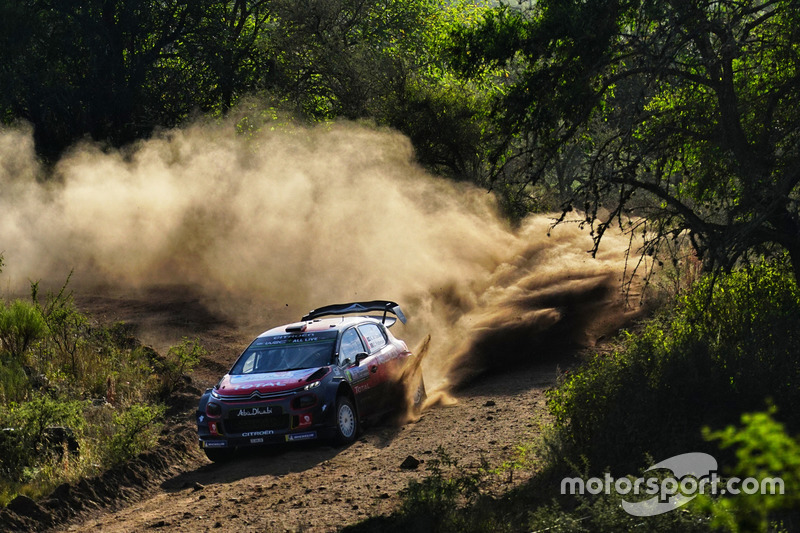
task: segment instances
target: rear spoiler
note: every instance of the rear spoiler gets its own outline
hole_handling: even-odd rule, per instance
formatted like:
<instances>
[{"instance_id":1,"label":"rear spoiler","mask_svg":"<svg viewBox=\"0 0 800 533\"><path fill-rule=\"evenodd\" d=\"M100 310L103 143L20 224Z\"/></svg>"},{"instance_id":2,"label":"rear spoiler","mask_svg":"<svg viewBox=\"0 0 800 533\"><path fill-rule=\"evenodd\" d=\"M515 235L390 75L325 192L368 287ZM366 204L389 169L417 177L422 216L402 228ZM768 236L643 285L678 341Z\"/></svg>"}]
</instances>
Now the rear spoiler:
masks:
<instances>
[{"instance_id":1,"label":"rear spoiler","mask_svg":"<svg viewBox=\"0 0 800 533\"><path fill-rule=\"evenodd\" d=\"M375 301L357 302L329 305L311 311L301 318L302 321L308 321L321 316L342 315L356 313L364 313L372 311L383 311L382 323L386 323L387 313L391 313L396 316L401 322L405 324L407 320L399 305L395 302L382 300L373 300Z\"/></svg>"}]
</instances>

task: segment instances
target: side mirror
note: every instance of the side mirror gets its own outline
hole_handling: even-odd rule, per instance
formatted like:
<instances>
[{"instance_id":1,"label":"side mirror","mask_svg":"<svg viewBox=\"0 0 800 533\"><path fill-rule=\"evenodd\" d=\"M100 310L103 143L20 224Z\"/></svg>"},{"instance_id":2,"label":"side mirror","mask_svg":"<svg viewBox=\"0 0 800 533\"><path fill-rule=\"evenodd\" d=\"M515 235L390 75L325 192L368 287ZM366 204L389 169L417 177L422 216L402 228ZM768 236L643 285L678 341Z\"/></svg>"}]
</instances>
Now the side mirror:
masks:
<instances>
[{"instance_id":1,"label":"side mirror","mask_svg":"<svg viewBox=\"0 0 800 533\"><path fill-rule=\"evenodd\" d=\"M356 355L355 364L358 365L370 355L364 352L361 352Z\"/></svg>"}]
</instances>

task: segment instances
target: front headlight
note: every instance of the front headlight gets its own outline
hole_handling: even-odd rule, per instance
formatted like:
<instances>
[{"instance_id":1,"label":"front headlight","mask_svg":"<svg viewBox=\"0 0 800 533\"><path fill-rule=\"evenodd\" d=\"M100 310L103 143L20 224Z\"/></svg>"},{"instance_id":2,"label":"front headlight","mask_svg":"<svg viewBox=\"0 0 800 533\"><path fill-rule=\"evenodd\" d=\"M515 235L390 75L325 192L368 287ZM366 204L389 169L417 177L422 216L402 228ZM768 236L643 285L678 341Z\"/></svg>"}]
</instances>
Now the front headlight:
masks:
<instances>
[{"instance_id":1,"label":"front headlight","mask_svg":"<svg viewBox=\"0 0 800 533\"><path fill-rule=\"evenodd\" d=\"M311 383L310 383L303 387L303 391L308 391L313 389L319 387L321 383L321 381L316 381Z\"/></svg>"}]
</instances>

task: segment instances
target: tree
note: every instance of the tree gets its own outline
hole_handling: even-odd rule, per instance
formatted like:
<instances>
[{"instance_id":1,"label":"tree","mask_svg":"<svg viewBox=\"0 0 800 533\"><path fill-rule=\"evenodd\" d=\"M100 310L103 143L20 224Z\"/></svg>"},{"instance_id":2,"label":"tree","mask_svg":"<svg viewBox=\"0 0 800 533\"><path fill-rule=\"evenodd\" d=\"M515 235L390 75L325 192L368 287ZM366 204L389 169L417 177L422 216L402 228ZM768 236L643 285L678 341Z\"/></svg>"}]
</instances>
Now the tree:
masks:
<instances>
[{"instance_id":1,"label":"tree","mask_svg":"<svg viewBox=\"0 0 800 533\"><path fill-rule=\"evenodd\" d=\"M270 28L274 25L273 8L274 0L232 0L206 2L200 22L179 44L179 56L185 64L193 66L190 70L203 88L205 99L201 108L205 110L218 109L223 112L229 110L241 96L260 90L271 84L275 69L276 54L270 40Z\"/></svg>"},{"instance_id":2,"label":"tree","mask_svg":"<svg viewBox=\"0 0 800 533\"><path fill-rule=\"evenodd\" d=\"M72 0L0 0L0 120L7 123L22 119L32 122L38 151L49 158L55 158L68 146L84 136L119 146L149 135L157 127L172 127L195 111L226 111L241 95L262 88L271 71L269 51L263 47L263 33L270 19L267 0L168 0L150 1L94 0L83 2Z\"/></svg>"},{"instance_id":3,"label":"tree","mask_svg":"<svg viewBox=\"0 0 800 533\"><path fill-rule=\"evenodd\" d=\"M459 179L480 180L483 176L481 156L490 135L485 79L467 82L456 77L446 53L451 31L458 23L470 24L483 9L465 1L415 0L276 0L273 5L275 27L270 39L278 54L275 93L283 96L285 104L316 120L345 119L370 119L380 125L390 126L410 136L420 163L435 171Z\"/></svg>"},{"instance_id":4,"label":"tree","mask_svg":"<svg viewBox=\"0 0 800 533\"><path fill-rule=\"evenodd\" d=\"M800 280L800 110L797 104L800 88L800 2L796 0L543 0L522 11L503 7L492 11L476 29L459 31L456 52L462 71L469 75L489 66L504 65L515 70L509 88L498 102L498 120L506 139L494 157L496 180L508 179L503 172L514 165L523 170L517 184L530 192L532 186L546 181L564 154L583 154L573 168L561 219L576 206L584 211L584 221L592 227L596 250L606 229L617 223L645 236L644 253L655 254L672 240L685 234L708 269L729 269L755 255L789 252L796 278Z\"/></svg>"},{"instance_id":5,"label":"tree","mask_svg":"<svg viewBox=\"0 0 800 533\"><path fill-rule=\"evenodd\" d=\"M34 0L26 2L3 1L0 13L4 27L2 42L2 106L7 114L30 121L33 125L38 147L46 149L46 155L54 155L77 138L87 134L98 140L108 140L117 145L130 141L153 128L150 93L154 89L150 72L157 62L188 30L197 11L193 3L180 0L161 2L131 2L94 0L89 2Z\"/></svg>"}]
</instances>

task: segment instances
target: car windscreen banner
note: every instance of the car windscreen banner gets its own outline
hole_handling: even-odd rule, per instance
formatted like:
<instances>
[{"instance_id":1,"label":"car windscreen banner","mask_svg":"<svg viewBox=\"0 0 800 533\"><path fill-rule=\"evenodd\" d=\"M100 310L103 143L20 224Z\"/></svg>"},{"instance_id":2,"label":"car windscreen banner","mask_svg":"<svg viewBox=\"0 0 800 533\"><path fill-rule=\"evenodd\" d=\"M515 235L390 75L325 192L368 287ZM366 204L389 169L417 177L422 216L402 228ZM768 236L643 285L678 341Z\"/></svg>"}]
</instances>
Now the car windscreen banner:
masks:
<instances>
[{"instance_id":1,"label":"car windscreen banner","mask_svg":"<svg viewBox=\"0 0 800 533\"><path fill-rule=\"evenodd\" d=\"M274 335L266 337L259 337L250 345L250 349L261 347L266 347L285 346L297 344L328 343L334 341L338 335L337 331L333 330L331 331L305 332Z\"/></svg>"}]
</instances>

